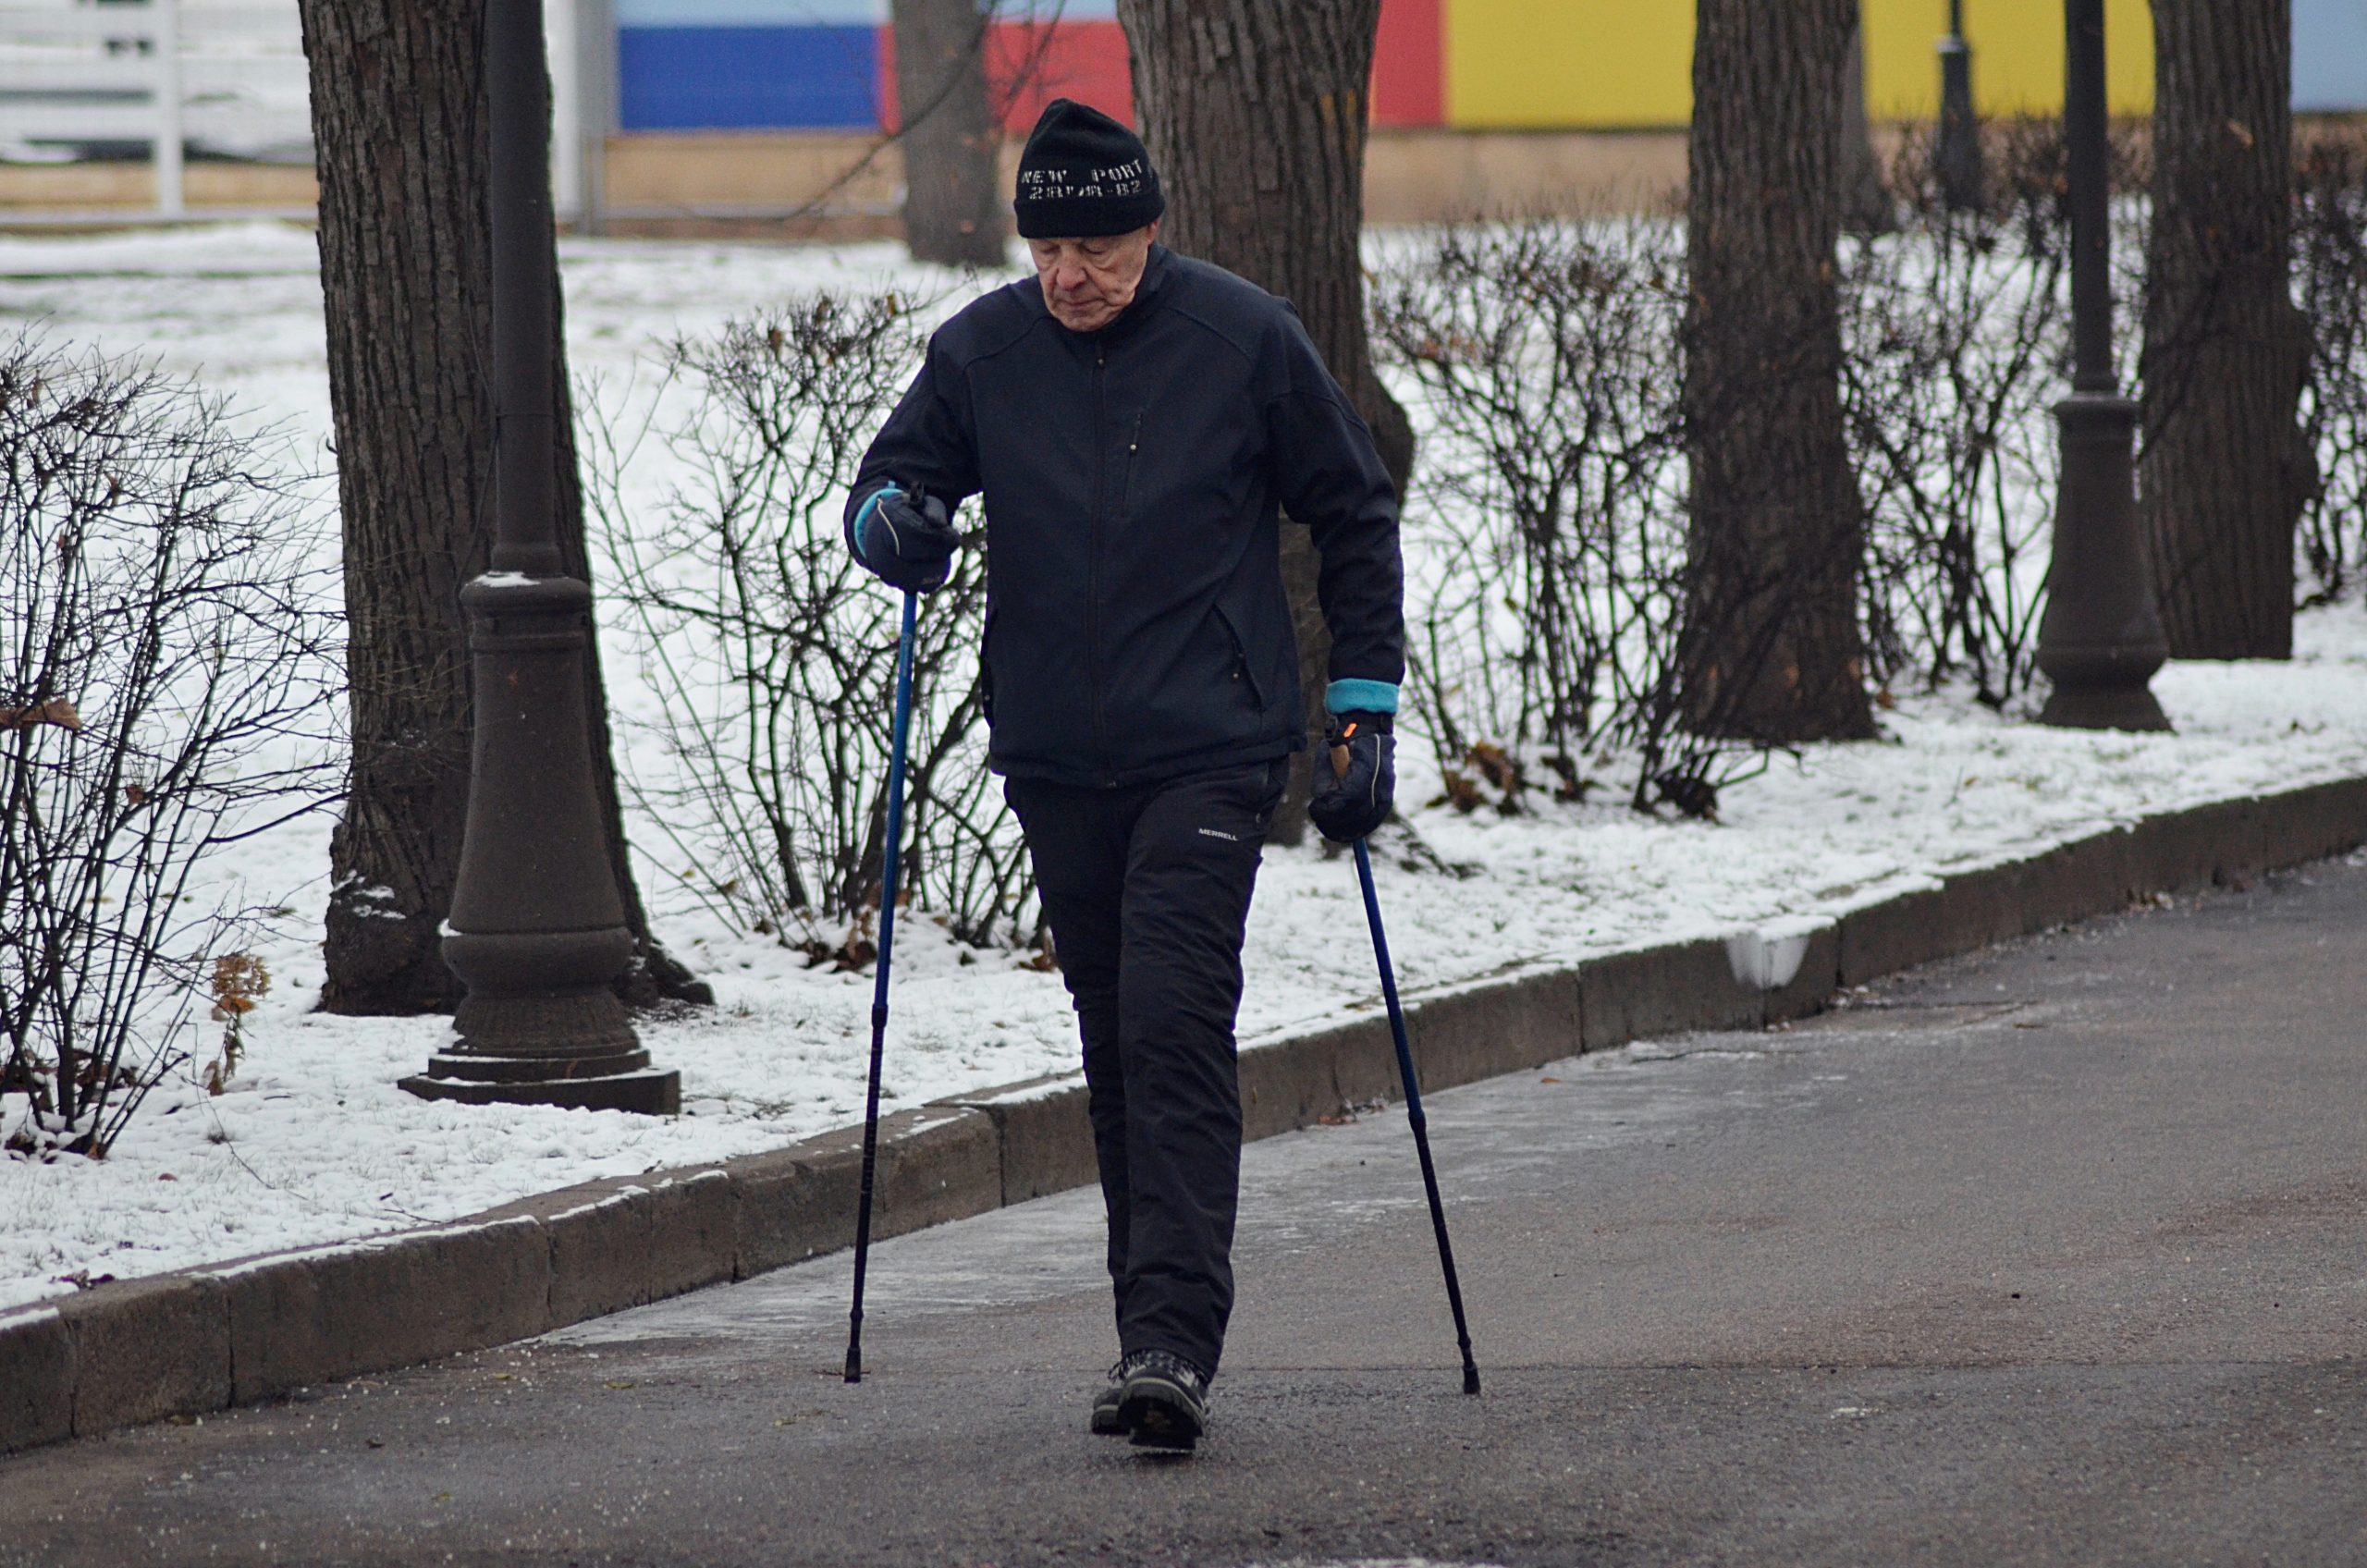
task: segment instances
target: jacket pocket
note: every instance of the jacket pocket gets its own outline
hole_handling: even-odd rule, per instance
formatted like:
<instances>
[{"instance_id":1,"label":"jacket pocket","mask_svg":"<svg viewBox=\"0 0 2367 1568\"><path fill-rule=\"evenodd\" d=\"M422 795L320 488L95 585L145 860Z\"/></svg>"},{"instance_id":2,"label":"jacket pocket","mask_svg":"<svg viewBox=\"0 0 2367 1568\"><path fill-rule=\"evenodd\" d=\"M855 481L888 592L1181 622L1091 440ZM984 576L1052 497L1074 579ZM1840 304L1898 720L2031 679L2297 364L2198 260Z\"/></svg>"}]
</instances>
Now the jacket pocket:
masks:
<instances>
[{"instance_id":1,"label":"jacket pocket","mask_svg":"<svg viewBox=\"0 0 2367 1568\"><path fill-rule=\"evenodd\" d=\"M1233 679L1245 684L1256 708L1262 712L1268 706L1268 700L1240 631L1222 605L1219 603L1213 612L1228 642L1233 660Z\"/></svg>"}]
</instances>

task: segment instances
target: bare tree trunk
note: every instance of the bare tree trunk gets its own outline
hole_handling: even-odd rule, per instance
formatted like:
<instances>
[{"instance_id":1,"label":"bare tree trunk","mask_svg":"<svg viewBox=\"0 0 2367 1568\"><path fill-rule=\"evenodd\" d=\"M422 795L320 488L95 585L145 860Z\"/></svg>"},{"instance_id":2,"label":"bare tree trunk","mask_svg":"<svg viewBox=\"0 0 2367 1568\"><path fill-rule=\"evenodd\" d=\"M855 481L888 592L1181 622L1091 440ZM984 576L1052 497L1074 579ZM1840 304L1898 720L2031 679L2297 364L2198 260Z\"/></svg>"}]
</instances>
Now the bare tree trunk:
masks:
<instances>
[{"instance_id":1,"label":"bare tree trunk","mask_svg":"<svg viewBox=\"0 0 2367 1568\"><path fill-rule=\"evenodd\" d=\"M1000 188L999 133L989 104L984 44L990 9L975 0L891 0L898 100L906 187L903 214L907 245L914 260L950 265L999 266L1004 259L1005 196Z\"/></svg>"},{"instance_id":2,"label":"bare tree trunk","mask_svg":"<svg viewBox=\"0 0 2367 1568\"><path fill-rule=\"evenodd\" d=\"M2153 0L2157 79L2152 200L2141 370L2140 515L2150 541L2161 612L2174 657L2288 657L2291 652L2296 528L2320 477L2297 418L2312 335L2288 289L2291 232L2290 0Z\"/></svg>"},{"instance_id":3,"label":"bare tree trunk","mask_svg":"<svg viewBox=\"0 0 2367 1568\"><path fill-rule=\"evenodd\" d=\"M1855 0L1699 0L1690 154L1688 250L1692 292L1686 328L1684 405L1692 489L1686 624L1679 649L1686 720L1698 732L1779 742L1858 738L1874 733L1863 681L1858 589L1865 516L1844 440L1838 383L1840 356L1834 259L1841 203L1838 117Z\"/></svg>"},{"instance_id":4,"label":"bare tree trunk","mask_svg":"<svg viewBox=\"0 0 2367 1568\"><path fill-rule=\"evenodd\" d=\"M1840 179L1845 224L1853 233L1864 234L1888 233L1896 227L1896 215L1873 141L1866 100L1862 3L1850 6L1851 34L1842 84L1843 99L1839 119L1840 145Z\"/></svg>"},{"instance_id":5,"label":"bare tree trunk","mask_svg":"<svg viewBox=\"0 0 2367 1568\"><path fill-rule=\"evenodd\" d=\"M1380 457L1402 495L1411 468L1414 438L1404 411L1379 383L1370 356L1359 244L1369 77L1380 0L1118 0L1118 14L1128 40L1138 119L1169 202L1162 238L1177 251L1217 263L1292 301L1332 373L1373 432ZM1316 557L1306 533L1292 528L1283 536L1282 566L1298 632L1301 676L1310 729L1319 735L1330 648L1316 595ZM1285 844L1302 839L1312 749L1295 764L1291 788L1271 835Z\"/></svg>"},{"instance_id":6,"label":"bare tree trunk","mask_svg":"<svg viewBox=\"0 0 2367 1568\"><path fill-rule=\"evenodd\" d=\"M373 1014L449 1011L461 990L441 957L440 936L459 863L470 774L469 660L460 587L486 568L491 547L494 427L488 372L490 254L485 209L488 147L480 79L483 0L300 0L321 195L319 232L345 558L353 773L346 811L333 836L323 1007L333 1011ZM704 991L649 939L619 831L611 839L619 884L643 953L620 985L639 999ZM559 532L570 571L585 571L581 501L564 366L558 378ZM619 820L595 650L588 674L596 771L612 830Z\"/></svg>"}]
</instances>

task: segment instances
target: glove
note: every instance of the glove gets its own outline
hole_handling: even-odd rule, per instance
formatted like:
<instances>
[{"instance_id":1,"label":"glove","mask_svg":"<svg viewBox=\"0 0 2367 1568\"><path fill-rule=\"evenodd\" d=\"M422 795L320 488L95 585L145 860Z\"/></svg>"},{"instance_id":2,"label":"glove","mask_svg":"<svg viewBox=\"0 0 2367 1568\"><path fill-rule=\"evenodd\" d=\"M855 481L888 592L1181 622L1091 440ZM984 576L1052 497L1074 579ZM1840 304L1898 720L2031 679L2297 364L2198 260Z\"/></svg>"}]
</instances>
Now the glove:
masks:
<instances>
[{"instance_id":1,"label":"glove","mask_svg":"<svg viewBox=\"0 0 2367 1568\"><path fill-rule=\"evenodd\" d=\"M1364 838L1386 821L1392 809L1394 786L1392 719L1388 715L1355 711L1333 716L1327 736L1328 764L1318 761L1315 788L1307 807L1309 817L1327 839L1346 844Z\"/></svg>"},{"instance_id":2,"label":"glove","mask_svg":"<svg viewBox=\"0 0 2367 1568\"><path fill-rule=\"evenodd\" d=\"M898 590L926 594L942 585L950 576L951 556L961 542L942 501L931 495L914 498L892 484L874 493L857 512L852 534L858 561Z\"/></svg>"}]
</instances>

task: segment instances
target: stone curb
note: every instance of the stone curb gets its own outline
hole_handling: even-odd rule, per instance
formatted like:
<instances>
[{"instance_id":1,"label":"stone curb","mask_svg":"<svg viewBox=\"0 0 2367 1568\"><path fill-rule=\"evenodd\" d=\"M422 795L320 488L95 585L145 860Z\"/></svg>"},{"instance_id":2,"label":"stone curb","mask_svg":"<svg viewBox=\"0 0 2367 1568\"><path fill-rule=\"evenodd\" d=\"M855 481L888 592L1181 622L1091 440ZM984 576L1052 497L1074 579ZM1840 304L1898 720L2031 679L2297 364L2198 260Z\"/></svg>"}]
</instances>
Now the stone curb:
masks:
<instances>
[{"instance_id":1,"label":"stone curb","mask_svg":"<svg viewBox=\"0 0 2367 1568\"><path fill-rule=\"evenodd\" d=\"M635 1179L602 1180L525 1199L449 1225L128 1281L0 1314L0 1452L268 1398L303 1387L486 1348L717 1282L739 1280L852 1244L860 1172L861 1130L833 1131L775 1152ZM2367 778L2352 778L2251 800L2217 802L2106 829L2032 857L1946 874L1830 919L1801 918L1739 934L1603 955L1576 967L1475 983L1409 999L1409 1021L1424 1084L1440 1089L1660 1035L1760 1026L1820 1011L1836 991L1918 964L2128 907L2132 900L2249 879L2367 843ZM883 1118L873 1230L882 1239L1095 1181L1084 1086L1073 1076L1029 1080ZM1399 1094L1389 1029L1379 1012L1244 1049L1240 1065L1246 1135L1265 1137Z\"/></svg>"}]
</instances>

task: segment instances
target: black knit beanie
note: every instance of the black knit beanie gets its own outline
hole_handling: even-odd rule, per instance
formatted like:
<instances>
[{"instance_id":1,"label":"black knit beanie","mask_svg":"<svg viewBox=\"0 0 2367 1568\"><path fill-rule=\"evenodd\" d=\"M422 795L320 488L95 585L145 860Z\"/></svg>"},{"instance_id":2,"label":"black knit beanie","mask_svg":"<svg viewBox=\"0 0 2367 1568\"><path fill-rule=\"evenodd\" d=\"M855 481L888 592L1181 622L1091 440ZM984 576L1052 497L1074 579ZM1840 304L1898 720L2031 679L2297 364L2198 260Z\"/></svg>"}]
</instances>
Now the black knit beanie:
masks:
<instances>
[{"instance_id":1,"label":"black knit beanie","mask_svg":"<svg viewBox=\"0 0 2367 1568\"><path fill-rule=\"evenodd\" d=\"M1092 107L1063 98L1049 104L1030 135L1020 157L1014 208L1018 235L1029 239L1113 236L1141 228L1159 217L1165 208L1160 188L1142 141L1124 126Z\"/></svg>"}]
</instances>

